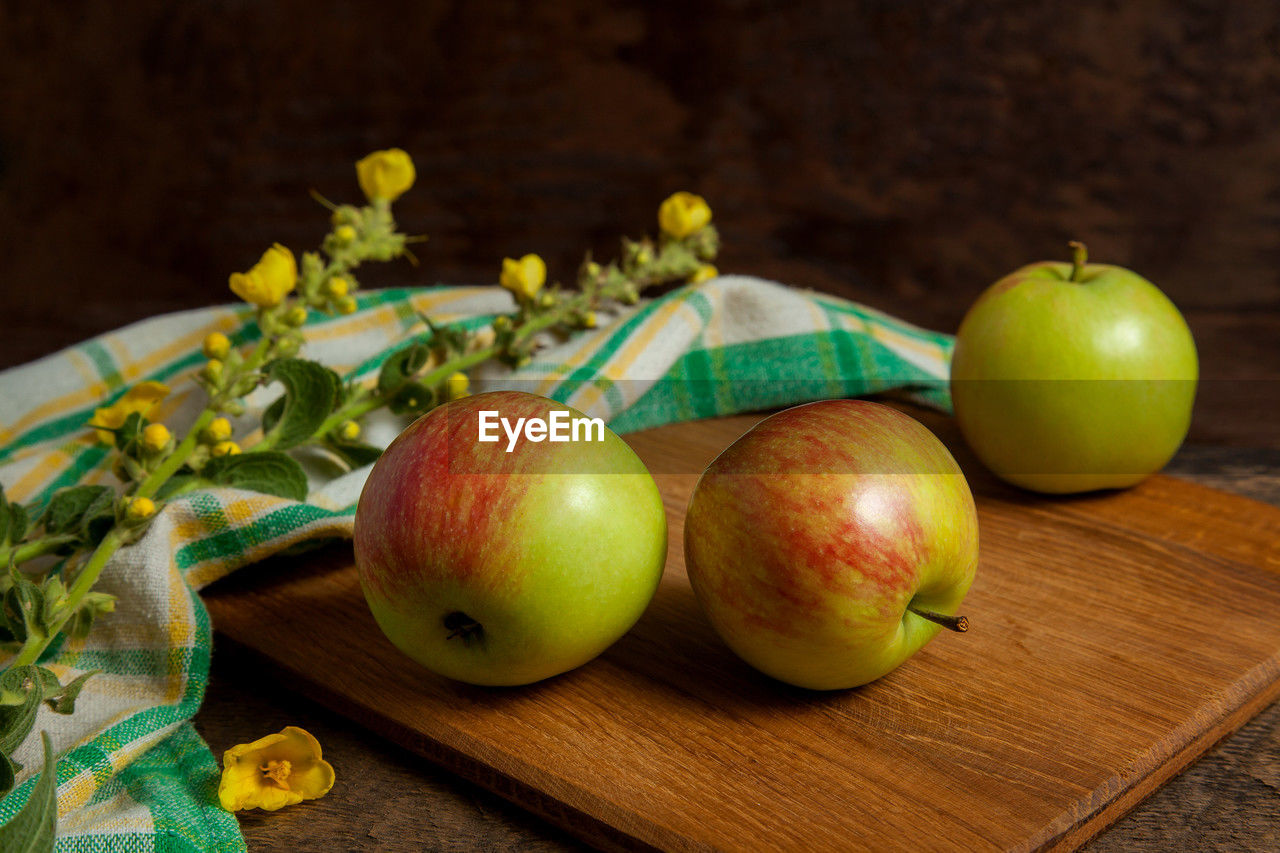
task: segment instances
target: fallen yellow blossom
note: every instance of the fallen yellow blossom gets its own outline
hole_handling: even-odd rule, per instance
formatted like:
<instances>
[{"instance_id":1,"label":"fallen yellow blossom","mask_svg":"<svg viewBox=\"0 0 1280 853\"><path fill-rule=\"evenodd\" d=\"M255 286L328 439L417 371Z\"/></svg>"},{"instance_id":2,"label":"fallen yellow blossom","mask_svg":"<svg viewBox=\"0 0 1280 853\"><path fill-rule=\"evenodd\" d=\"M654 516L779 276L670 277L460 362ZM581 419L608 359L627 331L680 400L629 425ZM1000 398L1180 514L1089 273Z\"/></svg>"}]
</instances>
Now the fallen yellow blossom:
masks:
<instances>
[{"instance_id":1,"label":"fallen yellow blossom","mask_svg":"<svg viewBox=\"0 0 1280 853\"><path fill-rule=\"evenodd\" d=\"M309 799L320 798L332 788L335 778L333 767L322 758L321 746L310 733L298 727L288 726L278 733L269 735L251 743L234 746L224 753L222 775L218 793L221 805L229 811L257 808L271 811Z\"/></svg>"}]
</instances>

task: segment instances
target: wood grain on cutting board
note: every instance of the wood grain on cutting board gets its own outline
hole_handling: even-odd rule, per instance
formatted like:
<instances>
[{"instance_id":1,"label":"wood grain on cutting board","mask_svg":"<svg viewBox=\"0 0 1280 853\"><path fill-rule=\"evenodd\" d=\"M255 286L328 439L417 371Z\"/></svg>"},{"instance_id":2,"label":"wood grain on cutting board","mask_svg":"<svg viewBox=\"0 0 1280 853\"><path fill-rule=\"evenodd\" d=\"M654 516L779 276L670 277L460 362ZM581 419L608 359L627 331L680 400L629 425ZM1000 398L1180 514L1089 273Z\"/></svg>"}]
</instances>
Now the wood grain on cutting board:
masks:
<instances>
[{"instance_id":1,"label":"wood grain on cutting board","mask_svg":"<svg viewBox=\"0 0 1280 853\"><path fill-rule=\"evenodd\" d=\"M968 635L943 634L889 677L857 690L820 694L788 687L754 672L724 647L700 615L684 572L681 539L684 507L701 467L757 419L745 417L676 425L627 437L654 471L668 508L671 546L665 576L651 607L633 630L595 662L548 682L517 689L476 688L439 679L402 656L380 634L366 610L347 547L320 552L310 566L283 571L252 567L205 593L221 638L259 652L299 689L359 722L503 794L602 847L686 849L1029 849L1078 846L1280 693L1280 509L1160 476L1124 493L1078 498L1038 498L1000 485L976 468L942 418L912 410L953 447L979 498L982 556L977 579L963 609L972 624Z\"/></svg>"}]
</instances>

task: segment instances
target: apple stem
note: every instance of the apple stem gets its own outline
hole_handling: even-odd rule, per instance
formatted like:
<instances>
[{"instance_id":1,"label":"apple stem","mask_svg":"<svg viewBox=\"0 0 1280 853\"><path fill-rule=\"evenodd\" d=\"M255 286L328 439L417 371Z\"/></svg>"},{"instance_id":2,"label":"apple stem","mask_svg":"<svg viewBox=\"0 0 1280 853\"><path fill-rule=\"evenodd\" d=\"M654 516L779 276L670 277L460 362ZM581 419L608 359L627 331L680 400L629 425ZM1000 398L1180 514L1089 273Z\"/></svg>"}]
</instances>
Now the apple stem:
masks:
<instances>
[{"instance_id":1,"label":"apple stem","mask_svg":"<svg viewBox=\"0 0 1280 853\"><path fill-rule=\"evenodd\" d=\"M1069 280L1073 282L1080 282L1087 259L1087 247L1082 241L1071 241L1067 244L1072 250L1072 267Z\"/></svg>"},{"instance_id":2,"label":"apple stem","mask_svg":"<svg viewBox=\"0 0 1280 853\"><path fill-rule=\"evenodd\" d=\"M964 616L951 616L908 606L907 610L922 618L935 623L954 632L961 633L966 632L969 627L968 619Z\"/></svg>"}]
</instances>

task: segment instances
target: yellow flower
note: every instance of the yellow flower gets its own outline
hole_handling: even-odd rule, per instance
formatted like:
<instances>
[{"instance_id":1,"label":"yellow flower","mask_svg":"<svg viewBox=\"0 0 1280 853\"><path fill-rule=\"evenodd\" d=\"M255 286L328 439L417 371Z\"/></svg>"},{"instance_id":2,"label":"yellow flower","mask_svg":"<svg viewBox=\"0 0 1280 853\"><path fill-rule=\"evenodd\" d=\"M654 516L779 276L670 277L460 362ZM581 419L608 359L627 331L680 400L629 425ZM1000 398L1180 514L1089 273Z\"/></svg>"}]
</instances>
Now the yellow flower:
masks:
<instances>
[{"instance_id":1,"label":"yellow flower","mask_svg":"<svg viewBox=\"0 0 1280 853\"><path fill-rule=\"evenodd\" d=\"M257 306L267 308L279 305L287 294L295 290L298 274L297 265L291 250L277 242L264 253L260 260L247 273L232 273L229 280L230 289L243 300Z\"/></svg>"},{"instance_id":2,"label":"yellow flower","mask_svg":"<svg viewBox=\"0 0 1280 853\"><path fill-rule=\"evenodd\" d=\"M320 798L332 788L335 778L333 767L322 759L321 746L311 734L301 728L289 726L281 731L248 744L237 745L226 751L223 757L223 770L218 794L221 805L229 811L257 808L271 811L309 799Z\"/></svg>"},{"instance_id":3,"label":"yellow flower","mask_svg":"<svg viewBox=\"0 0 1280 853\"><path fill-rule=\"evenodd\" d=\"M206 336L203 342L203 354L210 359L224 359L229 355L231 344L229 338L224 334L220 332L213 332Z\"/></svg>"},{"instance_id":4,"label":"yellow flower","mask_svg":"<svg viewBox=\"0 0 1280 853\"><path fill-rule=\"evenodd\" d=\"M109 407L97 408L89 422L89 426L107 428L97 430L98 441L109 444L114 443L114 435L105 429L119 429L131 413L137 412L145 417L170 391L168 386L158 382L146 381L134 387Z\"/></svg>"},{"instance_id":5,"label":"yellow flower","mask_svg":"<svg viewBox=\"0 0 1280 853\"><path fill-rule=\"evenodd\" d=\"M500 285L517 296L526 299L533 299L544 285L546 278L546 264L538 254L526 254L521 259L504 258L500 278Z\"/></svg>"},{"instance_id":6,"label":"yellow flower","mask_svg":"<svg viewBox=\"0 0 1280 853\"><path fill-rule=\"evenodd\" d=\"M338 242L345 244L351 243L356 239L357 235L355 228L348 224L343 224L335 228L334 235Z\"/></svg>"},{"instance_id":7,"label":"yellow flower","mask_svg":"<svg viewBox=\"0 0 1280 853\"><path fill-rule=\"evenodd\" d=\"M446 381L446 387L447 395L449 400L457 400L468 396L469 390L469 379L464 372L455 372L448 377Z\"/></svg>"},{"instance_id":8,"label":"yellow flower","mask_svg":"<svg viewBox=\"0 0 1280 853\"><path fill-rule=\"evenodd\" d=\"M348 441L354 441L361 435L361 427L357 422L349 420L343 423L339 428L339 437Z\"/></svg>"},{"instance_id":9,"label":"yellow flower","mask_svg":"<svg viewBox=\"0 0 1280 853\"><path fill-rule=\"evenodd\" d=\"M694 273L689 280L692 283L701 283L717 277L719 274L718 270L713 264L702 264Z\"/></svg>"},{"instance_id":10,"label":"yellow flower","mask_svg":"<svg viewBox=\"0 0 1280 853\"><path fill-rule=\"evenodd\" d=\"M214 445L211 451L212 455L216 457L227 456L240 454L242 450L236 442L228 440L223 440Z\"/></svg>"},{"instance_id":11,"label":"yellow flower","mask_svg":"<svg viewBox=\"0 0 1280 853\"><path fill-rule=\"evenodd\" d=\"M216 444L230 439L232 432L232 427L228 419L223 417L218 417L211 421L202 433L200 438L210 444Z\"/></svg>"},{"instance_id":12,"label":"yellow flower","mask_svg":"<svg viewBox=\"0 0 1280 853\"><path fill-rule=\"evenodd\" d=\"M659 223L661 230L676 239L682 239L699 231L711 221L712 213L710 207L702 197L688 192L681 191L673 194L662 203L659 210Z\"/></svg>"},{"instance_id":13,"label":"yellow flower","mask_svg":"<svg viewBox=\"0 0 1280 853\"><path fill-rule=\"evenodd\" d=\"M347 315L353 314L358 308L357 302L351 297L345 296L335 300L334 305L336 309L340 314Z\"/></svg>"},{"instance_id":14,"label":"yellow flower","mask_svg":"<svg viewBox=\"0 0 1280 853\"><path fill-rule=\"evenodd\" d=\"M169 444L171 437L171 431L162 423L152 423L143 429L143 445L148 451L155 452L163 451Z\"/></svg>"},{"instance_id":15,"label":"yellow flower","mask_svg":"<svg viewBox=\"0 0 1280 853\"><path fill-rule=\"evenodd\" d=\"M373 152L356 163L356 168L359 185L369 200L384 199L392 202L413 185L416 175L412 160L406 152L398 148Z\"/></svg>"},{"instance_id":16,"label":"yellow flower","mask_svg":"<svg viewBox=\"0 0 1280 853\"><path fill-rule=\"evenodd\" d=\"M582 324L585 329L593 329L597 327L598 323L597 315L592 311L587 311L582 316Z\"/></svg>"},{"instance_id":17,"label":"yellow flower","mask_svg":"<svg viewBox=\"0 0 1280 853\"><path fill-rule=\"evenodd\" d=\"M147 519L154 515L156 508L154 503L151 499L144 497L126 498L125 511L127 520L135 522L139 522Z\"/></svg>"},{"instance_id":18,"label":"yellow flower","mask_svg":"<svg viewBox=\"0 0 1280 853\"><path fill-rule=\"evenodd\" d=\"M344 278L340 276L335 276L327 282L326 289L329 295L335 298L339 298L347 296L349 291L349 282Z\"/></svg>"}]
</instances>

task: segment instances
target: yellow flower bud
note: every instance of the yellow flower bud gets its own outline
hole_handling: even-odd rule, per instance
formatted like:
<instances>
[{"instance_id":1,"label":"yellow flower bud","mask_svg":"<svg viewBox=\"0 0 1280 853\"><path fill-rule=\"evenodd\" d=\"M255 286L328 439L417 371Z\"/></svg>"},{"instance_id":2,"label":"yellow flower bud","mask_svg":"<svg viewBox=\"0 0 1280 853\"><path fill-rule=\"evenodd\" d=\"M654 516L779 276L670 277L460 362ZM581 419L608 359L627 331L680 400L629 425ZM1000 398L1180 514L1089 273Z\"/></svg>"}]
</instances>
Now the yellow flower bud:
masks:
<instances>
[{"instance_id":1,"label":"yellow flower bud","mask_svg":"<svg viewBox=\"0 0 1280 853\"><path fill-rule=\"evenodd\" d=\"M204 338L202 350L206 358L215 359L225 359L230 351L231 343L228 337L224 334L220 332L212 332Z\"/></svg>"},{"instance_id":2,"label":"yellow flower bud","mask_svg":"<svg viewBox=\"0 0 1280 853\"><path fill-rule=\"evenodd\" d=\"M499 282L501 286L521 299L533 299L546 282L546 266L542 258L536 254L526 254L521 259L504 258Z\"/></svg>"},{"instance_id":3,"label":"yellow flower bud","mask_svg":"<svg viewBox=\"0 0 1280 853\"><path fill-rule=\"evenodd\" d=\"M592 311L587 311L582 316L582 323L583 327L589 329L596 328L598 321L596 313Z\"/></svg>"},{"instance_id":4,"label":"yellow flower bud","mask_svg":"<svg viewBox=\"0 0 1280 853\"><path fill-rule=\"evenodd\" d=\"M139 522L147 519L154 515L156 508L155 504L151 499L144 497L125 498L125 516L128 521Z\"/></svg>"},{"instance_id":5,"label":"yellow flower bud","mask_svg":"<svg viewBox=\"0 0 1280 853\"><path fill-rule=\"evenodd\" d=\"M549 292L543 292L538 299L538 305L542 308L550 308L554 306L556 300L554 295Z\"/></svg>"},{"instance_id":6,"label":"yellow flower bud","mask_svg":"<svg viewBox=\"0 0 1280 853\"><path fill-rule=\"evenodd\" d=\"M356 167L359 185L369 200L384 199L392 202L413 185L416 175L413 163L409 155L401 149L394 148L374 152L357 162Z\"/></svg>"},{"instance_id":7,"label":"yellow flower bud","mask_svg":"<svg viewBox=\"0 0 1280 853\"><path fill-rule=\"evenodd\" d=\"M343 439L349 441L354 441L360 436L361 430L360 425L354 421L350 420L343 423L339 428L339 436Z\"/></svg>"},{"instance_id":8,"label":"yellow flower bud","mask_svg":"<svg viewBox=\"0 0 1280 853\"><path fill-rule=\"evenodd\" d=\"M213 420L202 432L200 437L202 441L212 444L228 440L232 434L232 427L228 419L223 417L218 417Z\"/></svg>"},{"instance_id":9,"label":"yellow flower bud","mask_svg":"<svg viewBox=\"0 0 1280 853\"><path fill-rule=\"evenodd\" d=\"M223 440L214 445L211 451L213 456L217 457L240 454L243 451L235 441Z\"/></svg>"},{"instance_id":10,"label":"yellow flower bud","mask_svg":"<svg viewBox=\"0 0 1280 853\"><path fill-rule=\"evenodd\" d=\"M681 191L670 196L660 206L658 217L661 230L675 239L682 239L696 233L707 225L711 220L712 215L710 207L702 197L688 192Z\"/></svg>"},{"instance_id":11,"label":"yellow flower bud","mask_svg":"<svg viewBox=\"0 0 1280 853\"><path fill-rule=\"evenodd\" d=\"M286 314L284 319L286 323L291 326L298 327L305 324L308 317L308 313L305 307L300 305L294 305Z\"/></svg>"},{"instance_id":12,"label":"yellow flower bud","mask_svg":"<svg viewBox=\"0 0 1280 853\"><path fill-rule=\"evenodd\" d=\"M277 242L264 253L260 260L247 273L232 273L229 282L231 290L243 300L257 306L267 308L279 305L286 295L295 289L298 274L296 261L291 251Z\"/></svg>"},{"instance_id":13,"label":"yellow flower bud","mask_svg":"<svg viewBox=\"0 0 1280 853\"><path fill-rule=\"evenodd\" d=\"M498 315L493 321L492 325L495 331L502 332L510 329L512 324L510 318L506 315Z\"/></svg>"},{"instance_id":14,"label":"yellow flower bud","mask_svg":"<svg viewBox=\"0 0 1280 853\"><path fill-rule=\"evenodd\" d=\"M155 452L163 451L168 445L172 437L169 429L163 423L151 423L143 431L143 445L148 451Z\"/></svg>"},{"instance_id":15,"label":"yellow flower bud","mask_svg":"<svg viewBox=\"0 0 1280 853\"><path fill-rule=\"evenodd\" d=\"M699 283L707 281L716 277L719 275L718 269L712 264L702 264L688 280L692 283Z\"/></svg>"},{"instance_id":16,"label":"yellow flower bud","mask_svg":"<svg viewBox=\"0 0 1280 853\"><path fill-rule=\"evenodd\" d=\"M469 390L469 379L465 373L459 372L455 372L446 379L446 391L449 400L457 400L468 396Z\"/></svg>"},{"instance_id":17,"label":"yellow flower bud","mask_svg":"<svg viewBox=\"0 0 1280 853\"><path fill-rule=\"evenodd\" d=\"M356 239L357 235L355 228L350 225L344 224L338 226L333 233L335 237L341 244L348 244L352 242Z\"/></svg>"},{"instance_id":18,"label":"yellow flower bud","mask_svg":"<svg viewBox=\"0 0 1280 853\"><path fill-rule=\"evenodd\" d=\"M97 430L98 441L108 444L114 443L114 435L106 429L120 429L129 415L135 412L147 416L151 411L169 392L169 386L153 381L145 381L132 388L111 406L95 409L94 415L89 422L89 426L106 428Z\"/></svg>"},{"instance_id":19,"label":"yellow flower bud","mask_svg":"<svg viewBox=\"0 0 1280 853\"><path fill-rule=\"evenodd\" d=\"M344 296L335 300L335 307L340 314L349 315L353 313L357 310L357 303L353 298Z\"/></svg>"},{"instance_id":20,"label":"yellow flower bud","mask_svg":"<svg viewBox=\"0 0 1280 853\"><path fill-rule=\"evenodd\" d=\"M210 359L201 372L204 378L214 383L218 383L221 379L224 368L223 362L217 359Z\"/></svg>"},{"instance_id":21,"label":"yellow flower bud","mask_svg":"<svg viewBox=\"0 0 1280 853\"><path fill-rule=\"evenodd\" d=\"M327 283L325 288L328 294L335 298L340 298L348 295L350 285L347 279L340 276L333 276Z\"/></svg>"}]
</instances>

